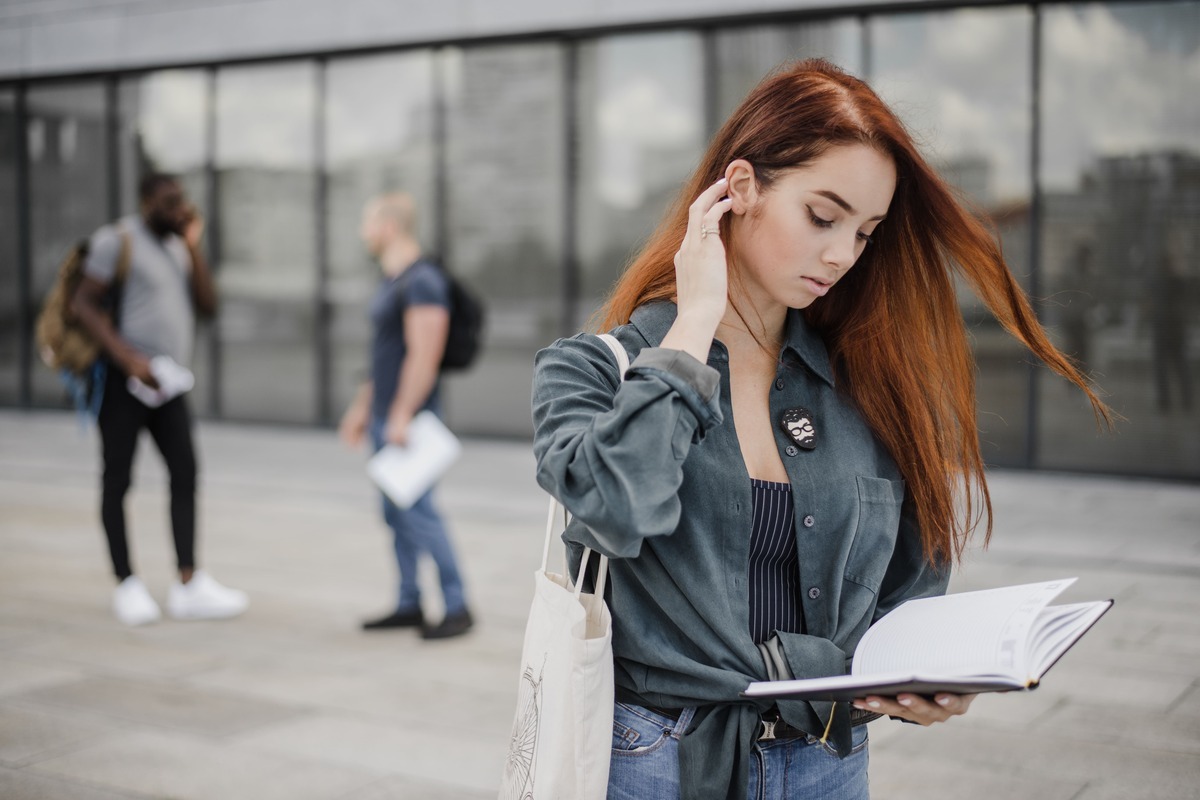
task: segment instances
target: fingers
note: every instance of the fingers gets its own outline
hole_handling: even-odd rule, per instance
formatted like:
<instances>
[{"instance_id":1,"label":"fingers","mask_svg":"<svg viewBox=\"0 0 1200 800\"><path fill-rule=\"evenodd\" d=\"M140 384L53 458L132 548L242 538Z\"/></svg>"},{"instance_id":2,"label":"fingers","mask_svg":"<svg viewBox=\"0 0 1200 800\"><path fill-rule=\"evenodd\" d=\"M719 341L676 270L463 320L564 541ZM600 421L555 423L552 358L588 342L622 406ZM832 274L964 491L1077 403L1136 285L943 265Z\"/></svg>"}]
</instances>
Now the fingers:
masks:
<instances>
[{"instance_id":1,"label":"fingers","mask_svg":"<svg viewBox=\"0 0 1200 800\"><path fill-rule=\"evenodd\" d=\"M698 332L695 337L685 337L687 343L675 342L682 349L707 356L712 334L726 311L728 290L728 271L727 256L719 232L720 219L731 208L731 202L725 195L728 189L728 181L722 179L703 190L689 208L687 229L674 258L676 278L676 302L679 310L678 319L689 318ZM707 337L709 341L701 343L700 339Z\"/></svg>"},{"instance_id":2,"label":"fingers","mask_svg":"<svg viewBox=\"0 0 1200 800\"><path fill-rule=\"evenodd\" d=\"M724 196L728 189L728 181L723 178L702 191L689 208L688 237L695 237L703 240L717 232L721 217L732 207L732 199Z\"/></svg>"},{"instance_id":3,"label":"fingers","mask_svg":"<svg viewBox=\"0 0 1200 800\"><path fill-rule=\"evenodd\" d=\"M916 694L901 694L894 698L872 696L854 701L854 707L905 719L927 726L937 722L943 722L954 716L965 713L976 695L937 694L932 701Z\"/></svg>"}]
</instances>

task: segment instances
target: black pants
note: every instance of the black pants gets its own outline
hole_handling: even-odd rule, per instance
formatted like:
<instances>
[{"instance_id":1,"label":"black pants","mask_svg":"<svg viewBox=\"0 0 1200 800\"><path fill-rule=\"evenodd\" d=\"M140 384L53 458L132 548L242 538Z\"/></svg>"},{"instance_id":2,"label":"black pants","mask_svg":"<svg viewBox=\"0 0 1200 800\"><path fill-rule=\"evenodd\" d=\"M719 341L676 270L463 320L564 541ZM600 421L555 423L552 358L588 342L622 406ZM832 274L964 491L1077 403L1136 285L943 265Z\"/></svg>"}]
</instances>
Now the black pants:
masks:
<instances>
[{"instance_id":1,"label":"black pants","mask_svg":"<svg viewBox=\"0 0 1200 800\"><path fill-rule=\"evenodd\" d=\"M127 391L125 374L109 365L98 423L101 435L103 464L101 517L107 538L114 571L119 582L132 574L127 540L124 499L130 487L133 464L141 429L147 429L164 459L170 478L170 515L178 568L185 569L194 568L195 504L197 465L191 431L191 419L184 395L173 399L157 408L148 408Z\"/></svg>"}]
</instances>

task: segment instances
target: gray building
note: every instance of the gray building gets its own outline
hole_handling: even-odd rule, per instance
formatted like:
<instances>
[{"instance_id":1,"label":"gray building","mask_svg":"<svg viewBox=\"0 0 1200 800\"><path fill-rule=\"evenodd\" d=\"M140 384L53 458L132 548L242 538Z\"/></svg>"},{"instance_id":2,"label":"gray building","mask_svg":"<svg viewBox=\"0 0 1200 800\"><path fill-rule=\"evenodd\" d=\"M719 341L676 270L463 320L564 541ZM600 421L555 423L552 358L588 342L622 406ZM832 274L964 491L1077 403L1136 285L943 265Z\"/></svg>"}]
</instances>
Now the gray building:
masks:
<instances>
[{"instance_id":1,"label":"gray building","mask_svg":"<svg viewBox=\"0 0 1200 800\"><path fill-rule=\"evenodd\" d=\"M196 360L198 412L216 418L324 425L336 420L365 364L365 305L377 276L355 237L360 206L375 192L404 188L420 201L422 239L487 299L490 311L486 355L477 369L447 379L448 414L458 431L527 437L532 355L540 347L585 325L627 260L655 224L721 120L754 83L780 61L820 54L869 79L903 116L935 164L989 219L1055 338L1091 371L1125 421L1115 436L1097 433L1082 397L1030 362L966 292L961 299L979 359L981 430L991 464L1200 479L1200 290L1200 2L902 2L653 0L421 3L390 0L45 0L0 3L0 405L56 408L64 403L57 377L39 363L31 335L33 317L69 244L134 206L136 175L149 168L179 172L209 220L208 240L224 299L220 319L202 328Z\"/></svg>"}]
</instances>

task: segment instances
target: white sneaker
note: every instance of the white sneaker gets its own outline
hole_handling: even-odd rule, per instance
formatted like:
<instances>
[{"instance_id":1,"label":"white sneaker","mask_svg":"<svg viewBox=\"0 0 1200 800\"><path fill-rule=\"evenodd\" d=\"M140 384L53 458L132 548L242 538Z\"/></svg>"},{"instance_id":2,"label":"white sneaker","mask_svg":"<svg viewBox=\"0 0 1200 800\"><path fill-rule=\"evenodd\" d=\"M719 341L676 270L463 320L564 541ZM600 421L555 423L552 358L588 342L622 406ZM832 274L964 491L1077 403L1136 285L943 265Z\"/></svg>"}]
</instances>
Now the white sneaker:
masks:
<instances>
[{"instance_id":1,"label":"white sneaker","mask_svg":"<svg viewBox=\"0 0 1200 800\"><path fill-rule=\"evenodd\" d=\"M189 582L185 584L175 581L170 585L168 599L168 611L173 618L181 620L219 619L234 617L245 611L248 606L248 597L244 592L225 587L202 570L196 570Z\"/></svg>"},{"instance_id":2,"label":"white sneaker","mask_svg":"<svg viewBox=\"0 0 1200 800\"><path fill-rule=\"evenodd\" d=\"M136 626L158 621L161 616L160 609L141 580L136 575L130 575L116 587L113 597L113 611L118 620L127 626Z\"/></svg>"}]
</instances>

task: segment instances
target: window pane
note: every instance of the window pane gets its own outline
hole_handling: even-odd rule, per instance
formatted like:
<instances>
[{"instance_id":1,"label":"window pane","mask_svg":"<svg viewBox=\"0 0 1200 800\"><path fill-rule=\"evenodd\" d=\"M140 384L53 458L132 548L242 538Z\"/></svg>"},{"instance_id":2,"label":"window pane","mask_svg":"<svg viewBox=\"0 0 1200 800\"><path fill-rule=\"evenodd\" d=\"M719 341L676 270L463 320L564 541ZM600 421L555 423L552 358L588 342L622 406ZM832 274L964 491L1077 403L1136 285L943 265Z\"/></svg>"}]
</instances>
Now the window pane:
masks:
<instances>
[{"instance_id":1,"label":"window pane","mask_svg":"<svg viewBox=\"0 0 1200 800\"><path fill-rule=\"evenodd\" d=\"M717 125L721 124L758 82L777 67L788 61L822 56L857 76L861 69L861 28L857 20L839 20L798 25L759 26L720 31L716 37L717 64L715 69L718 112Z\"/></svg>"},{"instance_id":2,"label":"window pane","mask_svg":"<svg viewBox=\"0 0 1200 800\"><path fill-rule=\"evenodd\" d=\"M338 60L329 64L326 76L326 135L328 185L326 230L329 252L330 337L332 350L332 397L334 414L340 414L367 373L370 332L367 304L380 278L379 266L371 260L359 236L361 213L366 201L380 193L403 191L415 197L420 242L432 248L435 236L433 56L428 50L408 54Z\"/></svg>"},{"instance_id":3,"label":"window pane","mask_svg":"<svg viewBox=\"0 0 1200 800\"><path fill-rule=\"evenodd\" d=\"M1099 434L1082 398L1059 379L1048 376L1039 386L1039 466L1200 477L1199 341L1196 321L1200 315L1200 98L1200 3L1178 3L1047 7L1044 12L1043 169L1042 261L1045 271L1046 315L1059 344L1074 354L1108 394L1111 405L1127 418L1116 435Z\"/></svg>"},{"instance_id":4,"label":"window pane","mask_svg":"<svg viewBox=\"0 0 1200 800\"><path fill-rule=\"evenodd\" d=\"M316 418L316 401L314 311L316 280L315 256L314 165L315 74L311 63L221 69L217 75L216 115L220 253L218 273L222 304L217 322L221 352L222 415L234 419L313 422Z\"/></svg>"},{"instance_id":5,"label":"window pane","mask_svg":"<svg viewBox=\"0 0 1200 800\"><path fill-rule=\"evenodd\" d=\"M1031 15L1026 8L1009 8L886 17L870 21L874 87L907 124L933 165L977 207L987 224L997 229L1010 268L1027 287L1030 268ZM1027 424L1028 371L1026 351L1006 334L966 287L959 287L960 305L972 337L978 368L978 402L980 433L985 460L993 464L1023 464Z\"/></svg>"},{"instance_id":6,"label":"window pane","mask_svg":"<svg viewBox=\"0 0 1200 800\"><path fill-rule=\"evenodd\" d=\"M694 33L676 32L662 34L619 36L582 44L579 56L579 175L576 236L583 275L579 325L583 327L604 299L626 263L657 224L698 161L706 141L704 117L703 57L700 37Z\"/></svg>"},{"instance_id":7,"label":"window pane","mask_svg":"<svg viewBox=\"0 0 1200 800\"><path fill-rule=\"evenodd\" d=\"M15 106L15 90L0 88L0 404L13 405L19 402L20 376L20 306L23 301L19 294L18 276L17 205L16 185L17 181L17 137L22 133L16 129Z\"/></svg>"},{"instance_id":8,"label":"window pane","mask_svg":"<svg viewBox=\"0 0 1200 800\"><path fill-rule=\"evenodd\" d=\"M108 139L105 122L105 91L100 81L31 87L27 95L28 116L25 133L30 173L30 211L32 258L32 292L35 308L39 308L62 260L72 246L109 221L108 198ZM57 374L44 366L35 354L32 379L34 405L61 406L64 402L64 393Z\"/></svg>"},{"instance_id":9,"label":"window pane","mask_svg":"<svg viewBox=\"0 0 1200 800\"><path fill-rule=\"evenodd\" d=\"M203 214L209 208L205 175L208 75L202 70L168 70L121 81L119 92L119 152L122 213L136 213L138 209L137 185L141 177L152 172L168 172L179 176L189 199ZM210 357L206 323L201 322L196 336L191 368L196 375L196 390L189 395L189 406L198 414L210 414L211 380L209 375Z\"/></svg>"},{"instance_id":10,"label":"window pane","mask_svg":"<svg viewBox=\"0 0 1200 800\"><path fill-rule=\"evenodd\" d=\"M463 375L447 378L446 407L455 428L459 431L531 435L530 395L533 355L558 333L562 304L565 99L562 50L556 43L449 50L444 61L447 110L447 240L444 245L450 267L487 298L487 343L480 363Z\"/></svg>"}]
</instances>

